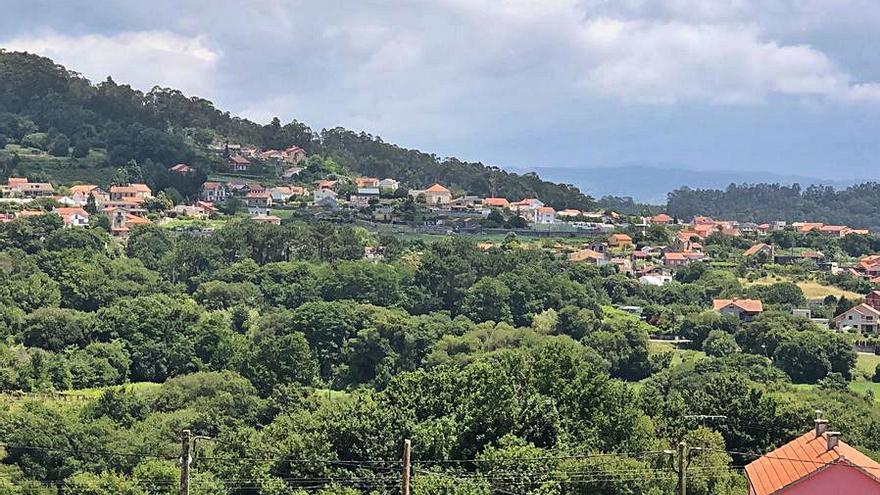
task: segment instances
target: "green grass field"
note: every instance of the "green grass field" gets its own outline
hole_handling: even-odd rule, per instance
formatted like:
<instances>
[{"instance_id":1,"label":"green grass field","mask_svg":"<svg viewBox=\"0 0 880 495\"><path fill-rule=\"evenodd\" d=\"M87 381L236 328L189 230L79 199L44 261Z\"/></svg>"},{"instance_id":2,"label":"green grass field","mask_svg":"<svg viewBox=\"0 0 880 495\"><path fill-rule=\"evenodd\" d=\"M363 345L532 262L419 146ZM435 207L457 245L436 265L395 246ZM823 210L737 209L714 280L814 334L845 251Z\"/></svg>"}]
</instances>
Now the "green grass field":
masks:
<instances>
[{"instance_id":1,"label":"green grass field","mask_svg":"<svg viewBox=\"0 0 880 495\"><path fill-rule=\"evenodd\" d=\"M651 341L649 344L649 353L656 354L672 351L673 355L671 366L676 366L684 362L689 362L706 357L705 353L701 351L680 348L673 344L664 342Z\"/></svg>"},{"instance_id":2,"label":"green grass field","mask_svg":"<svg viewBox=\"0 0 880 495\"><path fill-rule=\"evenodd\" d=\"M858 370L862 371L871 375L873 375L878 365L880 365L880 355L867 353L859 353L856 366Z\"/></svg>"},{"instance_id":3,"label":"green grass field","mask_svg":"<svg viewBox=\"0 0 880 495\"><path fill-rule=\"evenodd\" d=\"M116 168L108 165L105 152L101 150L91 150L87 156L82 158L66 157L55 157L41 150L24 147L14 144L9 144L0 151L0 155L10 156L17 154L20 161L16 168L16 173L30 177L34 180L50 180L55 183L67 184L76 182L106 184L110 182L116 172Z\"/></svg>"},{"instance_id":4,"label":"green grass field","mask_svg":"<svg viewBox=\"0 0 880 495\"><path fill-rule=\"evenodd\" d=\"M181 229L204 228L220 229L227 222L227 218L213 219L177 218L174 218L172 219L168 219L159 225L165 228L172 229L183 228Z\"/></svg>"}]
</instances>

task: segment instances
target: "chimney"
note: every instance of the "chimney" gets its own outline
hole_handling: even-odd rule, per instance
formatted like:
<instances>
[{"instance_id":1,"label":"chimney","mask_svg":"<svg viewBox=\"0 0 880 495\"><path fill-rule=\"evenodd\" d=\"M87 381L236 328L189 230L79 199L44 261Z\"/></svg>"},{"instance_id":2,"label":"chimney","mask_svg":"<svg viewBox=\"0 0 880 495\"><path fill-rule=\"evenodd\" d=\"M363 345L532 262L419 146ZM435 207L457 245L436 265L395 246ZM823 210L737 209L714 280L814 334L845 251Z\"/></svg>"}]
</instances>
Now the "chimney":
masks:
<instances>
[{"instance_id":1,"label":"chimney","mask_svg":"<svg viewBox=\"0 0 880 495\"><path fill-rule=\"evenodd\" d=\"M827 450L829 451L833 450L837 447L840 434L840 432L835 431L831 432L827 432Z\"/></svg>"},{"instance_id":2,"label":"chimney","mask_svg":"<svg viewBox=\"0 0 880 495\"><path fill-rule=\"evenodd\" d=\"M820 437L827 431L828 425L828 421L823 419L818 419L818 418L814 420L815 426L815 434L816 438Z\"/></svg>"}]
</instances>

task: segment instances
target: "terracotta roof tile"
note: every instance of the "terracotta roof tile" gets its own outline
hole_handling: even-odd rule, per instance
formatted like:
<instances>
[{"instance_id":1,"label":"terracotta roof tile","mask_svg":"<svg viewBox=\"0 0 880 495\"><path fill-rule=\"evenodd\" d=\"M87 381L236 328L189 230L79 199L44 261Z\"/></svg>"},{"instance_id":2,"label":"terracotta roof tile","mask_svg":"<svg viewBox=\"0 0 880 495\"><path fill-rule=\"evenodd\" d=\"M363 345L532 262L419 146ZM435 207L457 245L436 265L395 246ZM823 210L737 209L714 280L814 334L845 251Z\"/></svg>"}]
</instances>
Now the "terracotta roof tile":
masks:
<instances>
[{"instance_id":1,"label":"terracotta roof tile","mask_svg":"<svg viewBox=\"0 0 880 495\"><path fill-rule=\"evenodd\" d=\"M770 495L778 492L782 489L800 481L832 464L843 463L860 470L878 482L878 490L880 490L880 464L840 440L833 450L827 450L827 433L817 437L814 430L812 430L745 466L746 473L755 495Z\"/></svg>"}]
</instances>

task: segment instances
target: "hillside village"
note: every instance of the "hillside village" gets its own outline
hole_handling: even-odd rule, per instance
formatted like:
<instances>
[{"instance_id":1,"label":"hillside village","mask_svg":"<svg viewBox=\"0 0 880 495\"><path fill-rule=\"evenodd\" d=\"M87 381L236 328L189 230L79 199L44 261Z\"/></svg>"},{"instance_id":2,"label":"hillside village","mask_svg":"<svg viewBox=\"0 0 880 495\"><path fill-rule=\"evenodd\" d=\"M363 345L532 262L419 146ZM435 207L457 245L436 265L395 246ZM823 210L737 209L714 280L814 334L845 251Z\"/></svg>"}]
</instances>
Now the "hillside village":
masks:
<instances>
[{"instance_id":1,"label":"hillside village","mask_svg":"<svg viewBox=\"0 0 880 495\"><path fill-rule=\"evenodd\" d=\"M216 109L211 102L158 86L146 94L109 79L96 85L40 56L0 52L0 248L0 493L14 495L168 495L189 489L201 495L392 495L413 489L414 495L661 495L789 495L823 493L878 493L880 475L880 239L870 218L873 186L848 190L866 201L847 203L826 190L824 208L857 208L858 214L816 218L799 210L731 213L729 206L713 205L712 219L698 200L677 211L618 198L593 199L573 186L388 144L377 136L336 128L314 132L300 122L258 124Z\"/></svg>"},{"instance_id":2,"label":"hillside village","mask_svg":"<svg viewBox=\"0 0 880 495\"><path fill-rule=\"evenodd\" d=\"M280 183L238 178L204 181L195 200L173 204L163 192L157 195L144 183L117 184L104 188L94 184L58 185L46 182L31 182L25 177L10 177L0 188L1 222L47 214L58 214L66 227L101 226L123 242L135 226L151 224L164 225L183 220L205 232L213 228L198 221L224 219L245 214L254 222L281 226L280 212L298 212L371 227L410 223L425 233L471 235L511 232L526 236L557 237L557 243L542 246L570 263L612 268L644 285L663 286L674 280L677 272L696 262L708 265L736 261L747 266L797 267L811 276L862 283L862 290L880 288L880 253L840 260L813 249L782 249L771 240L775 234L786 233L829 240L871 235L868 230L811 222L777 222L758 224L696 216L687 223L663 213L647 216L629 216L610 211L582 211L574 209L554 209L535 197L511 201L506 198L456 194L437 182L422 189L409 189L393 178L333 175L311 181L300 180L307 154L296 146L277 151L215 144L210 149L224 159L227 174L245 175L253 160L269 161L282 169ZM840 314L818 316L812 320L824 327L878 334L879 302L874 291L861 303ZM762 311L761 300L714 300L714 310L748 321ZM726 237L747 247L738 252L728 250L717 260L704 243ZM185 163L169 167L170 174L192 176L196 170ZM374 260L383 248L365 247L364 256ZM670 241L663 243L650 242L649 229ZM794 309L797 315L812 317L810 309ZM480 242L479 249L492 249L497 243ZM628 308L639 315L642 308Z\"/></svg>"}]
</instances>

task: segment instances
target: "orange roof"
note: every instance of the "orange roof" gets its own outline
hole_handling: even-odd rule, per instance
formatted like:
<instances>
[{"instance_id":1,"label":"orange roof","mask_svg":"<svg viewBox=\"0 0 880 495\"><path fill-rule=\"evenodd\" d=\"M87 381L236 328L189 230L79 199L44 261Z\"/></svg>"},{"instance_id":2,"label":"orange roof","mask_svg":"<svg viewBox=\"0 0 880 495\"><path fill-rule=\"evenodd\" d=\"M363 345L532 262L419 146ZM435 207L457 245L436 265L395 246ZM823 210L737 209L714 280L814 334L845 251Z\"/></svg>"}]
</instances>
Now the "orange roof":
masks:
<instances>
[{"instance_id":1,"label":"orange roof","mask_svg":"<svg viewBox=\"0 0 880 495\"><path fill-rule=\"evenodd\" d=\"M763 306L761 300L747 299L715 299L713 302L713 306L715 310L720 310L728 306L732 305L746 312L753 313L763 312Z\"/></svg>"},{"instance_id":2,"label":"orange roof","mask_svg":"<svg viewBox=\"0 0 880 495\"><path fill-rule=\"evenodd\" d=\"M97 185L87 184L81 185L75 185L70 187L70 193L76 195L74 194L79 194L83 195L91 193L91 192L99 187Z\"/></svg>"},{"instance_id":3,"label":"orange roof","mask_svg":"<svg viewBox=\"0 0 880 495\"><path fill-rule=\"evenodd\" d=\"M149 224L153 222L145 218L135 215L128 213L130 214L126 214L126 221L125 219L126 224Z\"/></svg>"},{"instance_id":4,"label":"orange roof","mask_svg":"<svg viewBox=\"0 0 880 495\"><path fill-rule=\"evenodd\" d=\"M439 193L446 193L450 192L448 189L439 184L436 184L436 183L431 186L425 190L426 192Z\"/></svg>"},{"instance_id":5,"label":"orange roof","mask_svg":"<svg viewBox=\"0 0 880 495\"><path fill-rule=\"evenodd\" d=\"M674 219L669 215L664 213L661 213L650 218L651 221L656 222L670 222Z\"/></svg>"},{"instance_id":6,"label":"orange roof","mask_svg":"<svg viewBox=\"0 0 880 495\"><path fill-rule=\"evenodd\" d=\"M620 233L615 233L610 236L610 239L617 241L621 241L630 242L632 241L632 239L629 235Z\"/></svg>"},{"instance_id":7,"label":"orange roof","mask_svg":"<svg viewBox=\"0 0 880 495\"><path fill-rule=\"evenodd\" d=\"M28 180L27 178L19 177L9 177L7 180L7 184L10 186L19 185L23 185L28 184Z\"/></svg>"},{"instance_id":8,"label":"orange roof","mask_svg":"<svg viewBox=\"0 0 880 495\"><path fill-rule=\"evenodd\" d=\"M829 450L827 433L817 436L814 429L746 465L745 470L754 495L768 495L776 493L832 465L841 463L859 470L880 483L880 464L843 442L838 440L837 446Z\"/></svg>"},{"instance_id":9,"label":"orange roof","mask_svg":"<svg viewBox=\"0 0 880 495\"><path fill-rule=\"evenodd\" d=\"M676 252L668 252L664 254L664 259L669 260L680 260L682 261L686 259L684 253Z\"/></svg>"},{"instance_id":10,"label":"orange roof","mask_svg":"<svg viewBox=\"0 0 880 495\"><path fill-rule=\"evenodd\" d=\"M570 261L581 261L589 259L596 260L600 260L605 258L602 254L590 249L582 249L569 254L568 257Z\"/></svg>"},{"instance_id":11,"label":"orange roof","mask_svg":"<svg viewBox=\"0 0 880 495\"><path fill-rule=\"evenodd\" d=\"M111 193L121 193L125 192L140 193L152 193L151 189L145 184L131 184L123 186L111 186Z\"/></svg>"},{"instance_id":12,"label":"orange roof","mask_svg":"<svg viewBox=\"0 0 880 495\"><path fill-rule=\"evenodd\" d=\"M766 248L771 248L768 244L763 243L759 243L752 246L744 252L744 256L752 256L756 254Z\"/></svg>"},{"instance_id":13,"label":"orange roof","mask_svg":"<svg viewBox=\"0 0 880 495\"><path fill-rule=\"evenodd\" d=\"M79 214L83 216L88 216L88 214L83 208L77 207L59 207L52 210L57 214L62 217L66 217L70 216L74 214Z\"/></svg>"},{"instance_id":14,"label":"orange roof","mask_svg":"<svg viewBox=\"0 0 880 495\"><path fill-rule=\"evenodd\" d=\"M537 213L547 214L551 213L555 213L555 210L551 207L541 207L537 209Z\"/></svg>"},{"instance_id":15,"label":"orange roof","mask_svg":"<svg viewBox=\"0 0 880 495\"><path fill-rule=\"evenodd\" d=\"M505 198L493 197L483 199L483 204L488 206L501 207L505 207L509 205L509 201Z\"/></svg>"}]
</instances>

